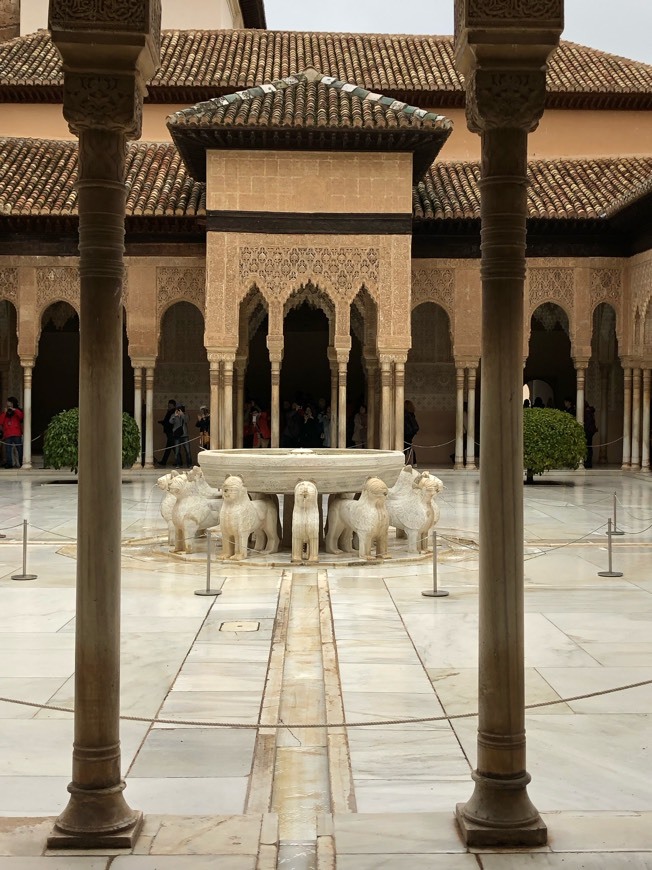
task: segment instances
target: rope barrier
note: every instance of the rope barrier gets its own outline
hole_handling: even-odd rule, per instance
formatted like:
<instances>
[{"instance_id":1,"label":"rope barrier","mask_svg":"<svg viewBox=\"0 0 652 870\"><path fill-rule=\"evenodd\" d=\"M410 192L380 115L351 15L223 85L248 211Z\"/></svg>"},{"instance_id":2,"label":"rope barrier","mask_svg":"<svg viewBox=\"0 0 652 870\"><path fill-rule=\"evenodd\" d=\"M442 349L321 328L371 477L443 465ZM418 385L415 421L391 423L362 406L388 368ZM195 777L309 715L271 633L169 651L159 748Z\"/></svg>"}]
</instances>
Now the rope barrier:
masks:
<instances>
[{"instance_id":1,"label":"rope barrier","mask_svg":"<svg viewBox=\"0 0 652 870\"><path fill-rule=\"evenodd\" d=\"M373 722L348 722L290 723L280 722L275 724L213 721L209 720L190 720L146 717L130 715L121 715L120 720L156 724L195 726L257 730L261 728L284 729L304 729L380 727L395 725L404 725L443 721L449 721L477 717L478 711L437 716L378 720ZM603 696L645 686L652 685L652 679L646 680L583 694L525 705L525 710L530 710ZM0 696L0 702L57 712L74 713L74 708L44 704Z\"/></svg>"},{"instance_id":2,"label":"rope barrier","mask_svg":"<svg viewBox=\"0 0 652 870\"><path fill-rule=\"evenodd\" d=\"M626 508L621 500L620 500L616 494L616 500L626 514L634 519L638 521L647 522L652 522L652 516L646 517L641 517L634 514Z\"/></svg>"}]
</instances>

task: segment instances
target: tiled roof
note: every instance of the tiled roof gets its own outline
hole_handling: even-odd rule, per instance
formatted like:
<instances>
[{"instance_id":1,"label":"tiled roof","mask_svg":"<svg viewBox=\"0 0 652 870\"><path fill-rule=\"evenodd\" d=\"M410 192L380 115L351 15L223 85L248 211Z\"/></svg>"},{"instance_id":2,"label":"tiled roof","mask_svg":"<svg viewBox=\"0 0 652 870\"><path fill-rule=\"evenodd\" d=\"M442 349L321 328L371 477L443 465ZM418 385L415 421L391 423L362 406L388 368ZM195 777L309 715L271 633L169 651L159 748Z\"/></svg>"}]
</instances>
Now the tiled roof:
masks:
<instances>
[{"instance_id":1,"label":"tiled roof","mask_svg":"<svg viewBox=\"0 0 652 870\"><path fill-rule=\"evenodd\" d=\"M356 82L367 89L426 106L426 94L439 107L464 105L463 83L454 66L452 37L289 32L257 30L165 31L162 38L161 67L149 84L149 100L160 102L180 100L191 102L278 79L311 67L344 81ZM652 66L564 41L550 63L547 106L569 106L639 108L652 107ZM60 58L46 30L0 44L0 92L5 100L52 100L61 98L62 78Z\"/></svg>"},{"instance_id":2,"label":"tiled roof","mask_svg":"<svg viewBox=\"0 0 652 870\"><path fill-rule=\"evenodd\" d=\"M8 138L0 140L0 216L67 216L76 214L77 142ZM172 144L129 144L127 155L127 215L194 217L205 214L205 185L194 181L186 171L179 153Z\"/></svg>"},{"instance_id":3,"label":"tiled roof","mask_svg":"<svg viewBox=\"0 0 652 870\"><path fill-rule=\"evenodd\" d=\"M651 158L532 161L529 165L528 209L530 219L602 219L613 203L628 196L631 191L646 184L652 175ZM0 140L0 219L4 216L67 216L75 214L77 142L6 138ZM205 185L190 178L173 144L134 143L128 146L127 175L127 213L129 217L142 215L192 218L205 215ZM437 162L428 171L424 180L413 189L414 219L439 221L478 219L480 215L478 182L480 170L478 163Z\"/></svg>"},{"instance_id":4,"label":"tiled roof","mask_svg":"<svg viewBox=\"0 0 652 870\"><path fill-rule=\"evenodd\" d=\"M415 180L423 175L452 131L452 123L442 115L427 111L309 69L301 73L231 94L211 99L175 113L168 118L168 128L194 178L205 178L206 149L223 147L328 150L377 151L401 151L414 153Z\"/></svg>"},{"instance_id":5,"label":"tiled roof","mask_svg":"<svg viewBox=\"0 0 652 870\"><path fill-rule=\"evenodd\" d=\"M632 190L648 182L652 174L652 157L538 160L528 162L528 216L532 219L598 219L606 217L615 202L629 196ZM413 188L413 215L416 220L466 220L480 218L480 196L479 192L480 162L438 162L430 167L424 179Z\"/></svg>"}]
</instances>

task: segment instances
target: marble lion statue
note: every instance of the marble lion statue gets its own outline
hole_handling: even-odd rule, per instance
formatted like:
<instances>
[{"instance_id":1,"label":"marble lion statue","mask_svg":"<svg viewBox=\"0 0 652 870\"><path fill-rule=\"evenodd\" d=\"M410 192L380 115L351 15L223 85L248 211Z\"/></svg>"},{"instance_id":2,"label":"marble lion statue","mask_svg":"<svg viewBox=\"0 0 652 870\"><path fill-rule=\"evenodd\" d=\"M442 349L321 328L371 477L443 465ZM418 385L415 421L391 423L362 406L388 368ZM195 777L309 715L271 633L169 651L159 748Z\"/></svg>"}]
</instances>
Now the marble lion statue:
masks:
<instances>
[{"instance_id":1,"label":"marble lion statue","mask_svg":"<svg viewBox=\"0 0 652 870\"><path fill-rule=\"evenodd\" d=\"M304 480L296 484L294 491L294 505L292 517L292 563L299 563L304 560L311 562L318 562L319 538L319 522L318 493L316 485L311 481Z\"/></svg>"},{"instance_id":2,"label":"marble lion statue","mask_svg":"<svg viewBox=\"0 0 652 870\"><path fill-rule=\"evenodd\" d=\"M277 529L278 525L278 514L272 499L260 499L251 501L241 476L228 476L222 488L223 502L220 518L222 537L222 559L246 559L248 554L248 542L250 535L255 535L262 529L266 538L265 553L274 553L278 551L280 542Z\"/></svg>"},{"instance_id":3,"label":"marble lion statue","mask_svg":"<svg viewBox=\"0 0 652 870\"><path fill-rule=\"evenodd\" d=\"M406 533L407 539L407 552L414 553L426 552L428 548L428 537L430 530L436 522L435 515L434 499L439 491L438 487L439 479L429 474L422 474L413 479L409 490L404 490L401 497L388 503L388 510L391 524ZM439 511L437 507L437 521L439 517Z\"/></svg>"},{"instance_id":4,"label":"marble lion statue","mask_svg":"<svg viewBox=\"0 0 652 870\"><path fill-rule=\"evenodd\" d=\"M192 481L195 483L198 494L201 495L209 500L221 499L222 494L220 490L209 485L206 480L202 469L198 466L195 466L187 472L188 480Z\"/></svg>"},{"instance_id":5,"label":"marble lion statue","mask_svg":"<svg viewBox=\"0 0 652 870\"><path fill-rule=\"evenodd\" d=\"M180 472L174 470L158 478L157 485L165 494L162 500L160 508L160 512L168 527L168 542L169 546L174 547L176 543L176 529L172 520L172 512L177 499L176 495L170 492L170 483L175 477L180 476Z\"/></svg>"},{"instance_id":6,"label":"marble lion statue","mask_svg":"<svg viewBox=\"0 0 652 870\"><path fill-rule=\"evenodd\" d=\"M372 549L375 542L376 558L387 558L389 518L386 504L388 488L381 479L371 477L365 483L359 500L353 500L343 497L336 497L330 501L328 517L328 530L326 538L326 551L333 554L341 553L340 542L350 540L351 533L356 533L358 540L360 557L369 560L373 558Z\"/></svg>"},{"instance_id":7,"label":"marble lion statue","mask_svg":"<svg viewBox=\"0 0 652 870\"><path fill-rule=\"evenodd\" d=\"M217 500L210 501L198 494L195 483L187 479L187 475L181 474L172 479L169 484L169 492L176 498L172 511L172 521L175 531L175 550L191 553L193 549L193 540L198 533L216 525L219 521L220 515L220 506Z\"/></svg>"},{"instance_id":8,"label":"marble lion statue","mask_svg":"<svg viewBox=\"0 0 652 870\"><path fill-rule=\"evenodd\" d=\"M410 497L414 480L418 477L418 473L412 466L408 464L400 472L396 482L388 491L388 498L387 505L390 516L390 525L396 526L396 538L406 538L406 533L401 527L397 527L392 518L393 508L405 499Z\"/></svg>"}]
</instances>

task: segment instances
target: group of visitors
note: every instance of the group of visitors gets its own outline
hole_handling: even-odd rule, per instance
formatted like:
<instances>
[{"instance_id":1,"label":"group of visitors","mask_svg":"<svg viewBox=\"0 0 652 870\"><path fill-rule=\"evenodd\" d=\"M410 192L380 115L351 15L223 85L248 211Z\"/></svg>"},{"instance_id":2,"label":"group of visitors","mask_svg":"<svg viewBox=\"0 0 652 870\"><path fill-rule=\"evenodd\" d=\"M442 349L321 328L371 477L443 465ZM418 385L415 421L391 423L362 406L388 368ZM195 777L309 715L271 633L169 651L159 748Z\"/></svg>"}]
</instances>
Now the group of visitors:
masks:
<instances>
[{"instance_id":1,"label":"group of visitors","mask_svg":"<svg viewBox=\"0 0 652 870\"><path fill-rule=\"evenodd\" d=\"M323 397L314 402L307 396L298 394L293 402L286 400L282 402L280 446L288 448L304 447L309 448L332 447L331 416L331 408Z\"/></svg>"},{"instance_id":2,"label":"group of visitors","mask_svg":"<svg viewBox=\"0 0 652 870\"><path fill-rule=\"evenodd\" d=\"M270 446L271 432L271 425L269 409L266 404L259 404L252 400L245 401L244 412L243 435L243 446L246 448L266 448Z\"/></svg>"},{"instance_id":3,"label":"group of visitors","mask_svg":"<svg viewBox=\"0 0 652 870\"><path fill-rule=\"evenodd\" d=\"M154 463L160 467L167 466L168 460L174 451L174 467L181 468L184 464L188 468L192 468L192 456L190 447L189 428L189 420L184 403L177 403L175 399L170 399L163 419L159 421L166 437L166 447L161 459ZM195 426L199 429L198 441L201 449L208 449L210 442L210 417L209 408L201 405Z\"/></svg>"},{"instance_id":4,"label":"group of visitors","mask_svg":"<svg viewBox=\"0 0 652 870\"><path fill-rule=\"evenodd\" d=\"M23 460L23 424L24 414L16 397L9 396L4 409L0 415L0 440L2 444L4 455L4 469L21 468Z\"/></svg>"}]
</instances>

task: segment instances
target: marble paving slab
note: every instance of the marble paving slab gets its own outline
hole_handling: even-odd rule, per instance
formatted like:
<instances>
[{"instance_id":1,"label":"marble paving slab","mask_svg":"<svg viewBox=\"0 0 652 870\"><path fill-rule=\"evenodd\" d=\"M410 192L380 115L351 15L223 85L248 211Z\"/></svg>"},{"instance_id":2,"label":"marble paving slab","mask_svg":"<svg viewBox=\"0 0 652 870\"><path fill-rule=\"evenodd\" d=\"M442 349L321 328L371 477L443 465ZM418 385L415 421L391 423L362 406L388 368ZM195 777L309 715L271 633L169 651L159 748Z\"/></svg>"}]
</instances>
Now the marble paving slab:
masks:
<instances>
[{"instance_id":1,"label":"marble paving slab","mask_svg":"<svg viewBox=\"0 0 652 870\"><path fill-rule=\"evenodd\" d=\"M169 778L218 777L244 777L250 773L255 736L254 730L242 730L207 728L178 728L173 729L153 729L148 736L128 774L136 777Z\"/></svg>"}]
</instances>

